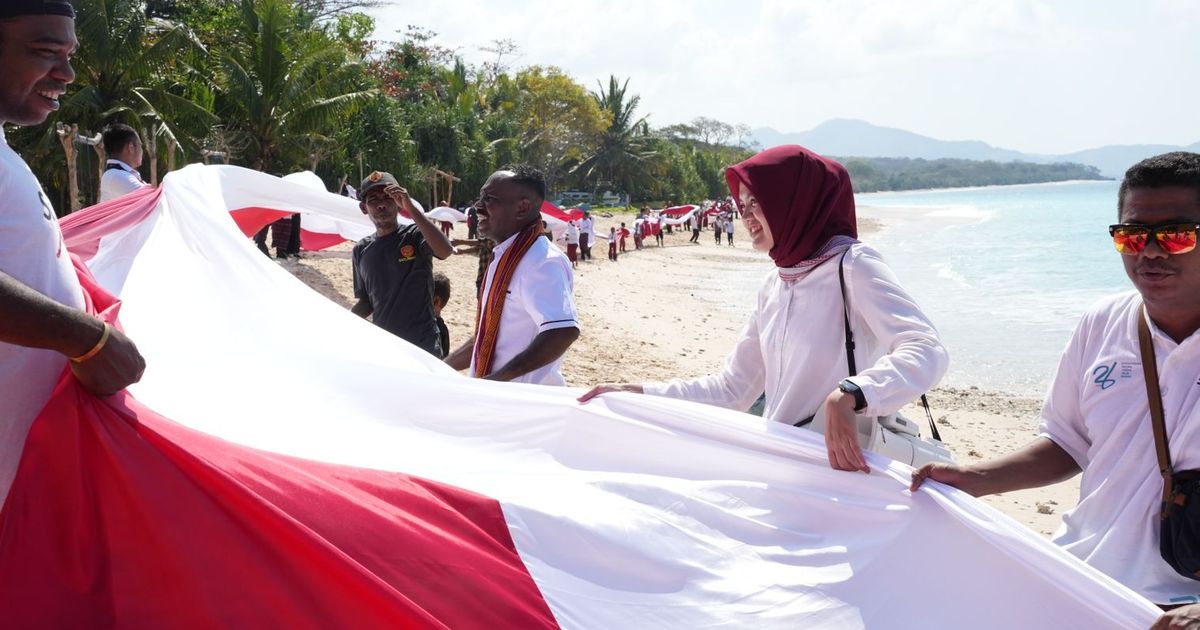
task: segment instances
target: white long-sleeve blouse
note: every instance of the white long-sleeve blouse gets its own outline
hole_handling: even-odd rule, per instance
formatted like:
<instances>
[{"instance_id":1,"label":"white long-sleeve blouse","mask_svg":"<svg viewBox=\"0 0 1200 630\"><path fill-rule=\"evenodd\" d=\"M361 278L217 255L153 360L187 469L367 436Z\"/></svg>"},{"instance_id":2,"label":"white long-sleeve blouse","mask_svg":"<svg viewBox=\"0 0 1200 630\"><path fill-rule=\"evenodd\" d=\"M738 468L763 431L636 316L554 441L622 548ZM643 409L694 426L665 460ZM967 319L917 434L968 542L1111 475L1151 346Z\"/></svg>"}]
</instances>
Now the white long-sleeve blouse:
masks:
<instances>
[{"instance_id":1,"label":"white long-sleeve blouse","mask_svg":"<svg viewBox=\"0 0 1200 630\"><path fill-rule=\"evenodd\" d=\"M843 303L838 271L841 254L823 263L798 280L786 281L773 268L758 294L756 307L720 374L687 380L643 384L645 393L694 401L746 411L765 390L764 418L791 424L813 415L841 380L849 376L844 339ZM859 373L850 380L861 388L868 406L860 413L887 416L935 386L947 369L948 356L933 325L899 283L878 252L863 243L852 244L844 260L846 291L855 343L855 358Z\"/></svg>"}]
</instances>

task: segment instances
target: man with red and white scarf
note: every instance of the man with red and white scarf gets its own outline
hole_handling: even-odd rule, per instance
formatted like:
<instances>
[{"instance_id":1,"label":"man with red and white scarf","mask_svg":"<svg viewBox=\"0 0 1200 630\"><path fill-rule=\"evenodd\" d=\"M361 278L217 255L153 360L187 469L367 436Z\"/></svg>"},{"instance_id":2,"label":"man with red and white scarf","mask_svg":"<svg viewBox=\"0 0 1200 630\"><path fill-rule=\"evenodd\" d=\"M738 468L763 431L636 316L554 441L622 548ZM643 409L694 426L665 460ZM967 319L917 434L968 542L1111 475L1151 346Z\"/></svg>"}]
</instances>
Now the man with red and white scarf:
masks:
<instances>
[{"instance_id":1,"label":"man with red and white scarf","mask_svg":"<svg viewBox=\"0 0 1200 630\"><path fill-rule=\"evenodd\" d=\"M446 358L445 362L456 369L469 369L471 377L549 385L566 385L560 368L563 355L580 334L573 299L573 279L570 263L565 255L546 239L541 238L541 209L545 196L545 183L541 172L527 166L517 166L492 173L481 190L478 212L480 234L496 243L479 299L475 333L470 340Z\"/></svg>"}]
</instances>

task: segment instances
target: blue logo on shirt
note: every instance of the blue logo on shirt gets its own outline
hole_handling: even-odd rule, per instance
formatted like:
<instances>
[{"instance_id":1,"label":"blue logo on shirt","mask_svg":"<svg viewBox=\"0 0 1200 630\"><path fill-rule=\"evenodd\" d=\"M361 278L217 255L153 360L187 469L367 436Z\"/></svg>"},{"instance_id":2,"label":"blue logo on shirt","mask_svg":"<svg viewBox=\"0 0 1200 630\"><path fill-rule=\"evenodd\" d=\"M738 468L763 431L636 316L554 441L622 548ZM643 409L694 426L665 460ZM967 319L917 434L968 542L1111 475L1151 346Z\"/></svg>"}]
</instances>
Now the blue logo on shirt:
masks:
<instances>
[{"instance_id":1,"label":"blue logo on shirt","mask_svg":"<svg viewBox=\"0 0 1200 630\"><path fill-rule=\"evenodd\" d=\"M1093 382L1103 390L1108 388L1116 384L1116 380L1111 377L1118 363L1114 362L1113 363L1099 366L1093 369L1092 374L1094 378Z\"/></svg>"}]
</instances>

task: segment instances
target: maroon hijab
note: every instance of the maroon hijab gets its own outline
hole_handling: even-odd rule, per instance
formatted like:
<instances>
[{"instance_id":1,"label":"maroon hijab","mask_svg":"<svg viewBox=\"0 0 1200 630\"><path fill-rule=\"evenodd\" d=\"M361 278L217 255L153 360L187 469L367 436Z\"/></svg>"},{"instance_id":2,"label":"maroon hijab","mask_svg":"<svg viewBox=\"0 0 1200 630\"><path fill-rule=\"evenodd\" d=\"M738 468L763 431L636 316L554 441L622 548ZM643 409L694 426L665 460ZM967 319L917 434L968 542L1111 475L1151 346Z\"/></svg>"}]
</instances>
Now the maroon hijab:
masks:
<instances>
[{"instance_id":1,"label":"maroon hijab","mask_svg":"<svg viewBox=\"0 0 1200 630\"><path fill-rule=\"evenodd\" d=\"M726 169L725 176L734 199L740 210L739 188L746 184L760 205L775 242L769 253L779 268L792 267L811 257L834 236L841 235L857 238L855 206L849 174L842 165L797 145L785 145L768 149Z\"/></svg>"}]
</instances>

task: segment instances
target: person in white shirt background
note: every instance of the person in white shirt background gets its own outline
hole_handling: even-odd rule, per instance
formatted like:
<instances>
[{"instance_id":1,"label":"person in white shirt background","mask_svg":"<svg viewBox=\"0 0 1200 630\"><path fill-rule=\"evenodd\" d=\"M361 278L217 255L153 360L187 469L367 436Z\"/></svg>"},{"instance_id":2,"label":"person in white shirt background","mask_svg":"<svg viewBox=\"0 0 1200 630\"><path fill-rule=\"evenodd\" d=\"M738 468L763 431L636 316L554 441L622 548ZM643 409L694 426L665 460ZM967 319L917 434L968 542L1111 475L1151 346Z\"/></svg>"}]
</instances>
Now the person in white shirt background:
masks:
<instances>
[{"instance_id":1,"label":"person in white shirt background","mask_svg":"<svg viewBox=\"0 0 1200 630\"><path fill-rule=\"evenodd\" d=\"M1171 461L1176 471L1200 469L1200 252L1196 248L1200 219L1200 153L1175 152L1145 159L1128 170L1118 191L1118 222L1109 229L1135 290L1106 298L1085 313L1064 353L1040 414L1039 437L1022 449L1002 457L968 465L929 464L913 472L914 491L928 478L978 496L1043 486L1066 480L1082 472L1079 503L1066 514L1053 540L1074 555L1169 611L1153 628L1200 628L1200 577L1179 575L1160 555L1158 527L1164 479L1160 476L1139 341L1139 320L1146 318L1151 331Z\"/></svg>"},{"instance_id":2,"label":"person in white shirt background","mask_svg":"<svg viewBox=\"0 0 1200 630\"><path fill-rule=\"evenodd\" d=\"M590 212L584 211L583 217L578 222L579 238L580 260L592 260L591 247L595 244L594 221L590 216Z\"/></svg>"},{"instance_id":3,"label":"person in white shirt background","mask_svg":"<svg viewBox=\"0 0 1200 630\"><path fill-rule=\"evenodd\" d=\"M761 286L754 309L721 373L695 379L643 384L605 384L594 387L580 398L581 403L603 393L618 391L652 394L695 401L745 411L765 392L764 419L792 424L809 420L823 405L826 419L826 445L832 468L870 472L856 437L856 413L872 416L890 415L937 384L948 366L948 356L932 324L902 287L876 250L858 241L854 201L849 173L839 164L793 144L769 149L727 169L725 176L755 250L768 252L776 265ZM844 268L847 305L857 347L856 363L866 368L850 377L844 340L843 298L838 268Z\"/></svg>"},{"instance_id":4,"label":"person in white shirt background","mask_svg":"<svg viewBox=\"0 0 1200 630\"><path fill-rule=\"evenodd\" d=\"M565 233L566 254L573 268L577 268L578 250L580 239L580 233L576 225L575 221L568 221Z\"/></svg>"},{"instance_id":5,"label":"person in white shirt background","mask_svg":"<svg viewBox=\"0 0 1200 630\"><path fill-rule=\"evenodd\" d=\"M141 167L143 160L143 148L141 140L136 130L126 124L111 124L103 132L102 137L105 151L108 157L105 171L101 178L99 202L103 203L148 186L143 180L137 169Z\"/></svg>"}]
</instances>

